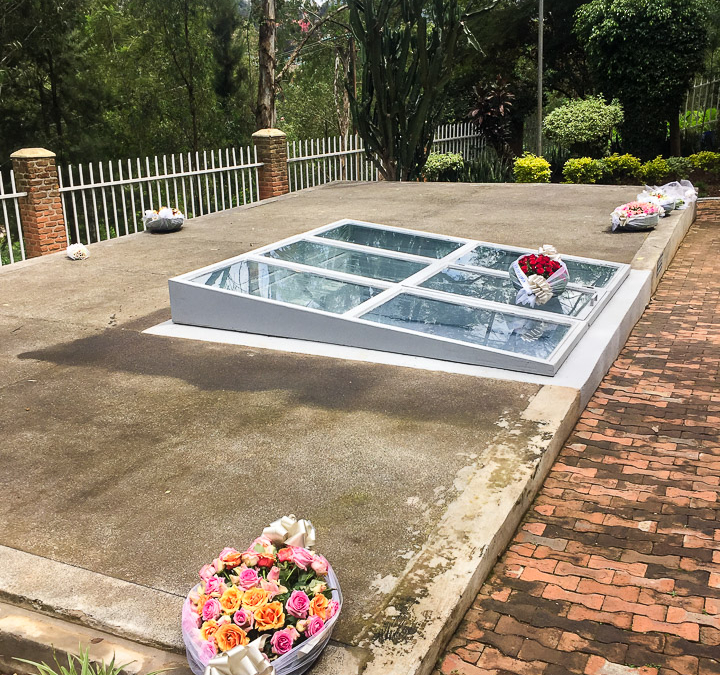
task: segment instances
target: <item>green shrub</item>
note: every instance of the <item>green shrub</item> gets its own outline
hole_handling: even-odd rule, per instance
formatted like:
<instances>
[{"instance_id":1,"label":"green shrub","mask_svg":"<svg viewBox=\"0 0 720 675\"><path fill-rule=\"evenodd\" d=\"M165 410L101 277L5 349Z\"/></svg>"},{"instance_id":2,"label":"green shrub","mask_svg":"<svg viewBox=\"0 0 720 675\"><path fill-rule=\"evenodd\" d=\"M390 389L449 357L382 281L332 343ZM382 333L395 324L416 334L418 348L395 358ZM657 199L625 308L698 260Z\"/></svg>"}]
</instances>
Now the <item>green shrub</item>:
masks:
<instances>
[{"instance_id":1,"label":"green shrub","mask_svg":"<svg viewBox=\"0 0 720 675\"><path fill-rule=\"evenodd\" d=\"M667 161L658 155L655 159L645 162L640 169L639 176L647 185L656 185L661 183L670 175L670 167Z\"/></svg>"},{"instance_id":2,"label":"green shrub","mask_svg":"<svg viewBox=\"0 0 720 675\"><path fill-rule=\"evenodd\" d=\"M711 173L720 173L720 153L717 153L709 151L703 151L692 155L688 159L692 164L693 168Z\"/></svg>"},{"instance_id":3,"label":"green shrub","mask_svg":"<svg viewBox=\"0 0 720 675\"><path fill-rule=\"evenodd\" d=\"M601 162L588 157L573 159L575 158L568 159L563 168L563 183L595 184L602 176L603 171Z\"/></svg>"},{"instance_id":4,"label":"green shrub","mask_svg":"<svg viewBox=\"0 0 720 675\"><path fill-rule=\"evenodd\" d=\"M590 97L586 99L577 99L557 108L548 114L543 123L543 129L548 139L554 141L578 154L602 154L606 149L613 130L624 121L623 109L616 100L607 105L601 97Z\"/></svg>"},{"instance_id":5,"label":"green shrub","mask_svg":"<svg viewBox=\"0 0 720 675\"><path fill-rule=\"evenodd\" d=\"M550 165L548 161L531 153L525 152L523 156L516 159L513 168L513 172L516 183L549 183L551 175Z\"/></svg>"},{"instance_id":6,"label":"green shrub","mask_svg":"<svg viewBox=\"0 0 720 675\"><path fill-rule=\"evenodd\" d=\"M427 161L422 171L423 177L428 181L457 181L459 171L463 169L464 163L462 154L458 153L431 153L428 157Z\"/></svg>"},{"instance_id":7,"label":"green shrub","mask_svg":"<svg viewBox=\"0 0 720 675\"><path fill-rule=\"evenodd\" d=\"M615 153L600 160L603 168L603 180L613 184L628 184L636 183L638 179L642 163L638 158L630 154L620 155Z\"/></svg>"},{"instance_id":8,"label":"green shrub","mask_svg":"<svg viewBox=\"0 0 720 675\"><path fill-rule=\"evenodd\" d=\"M693 165L690 158L682 157L669 157L666 161L670 170L670 177L674 180L680 180L688 178L693 168Z\"/></svg>"}]
</instances>

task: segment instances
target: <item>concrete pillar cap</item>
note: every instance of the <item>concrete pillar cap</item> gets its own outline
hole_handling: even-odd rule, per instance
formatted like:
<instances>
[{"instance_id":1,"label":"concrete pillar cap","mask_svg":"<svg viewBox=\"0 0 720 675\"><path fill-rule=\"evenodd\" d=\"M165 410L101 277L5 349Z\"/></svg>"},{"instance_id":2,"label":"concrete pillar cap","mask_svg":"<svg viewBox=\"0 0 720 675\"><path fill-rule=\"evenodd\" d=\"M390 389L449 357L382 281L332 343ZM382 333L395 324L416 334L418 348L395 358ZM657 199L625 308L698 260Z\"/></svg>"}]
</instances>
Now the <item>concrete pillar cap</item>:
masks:
<instances>
[{"instance_id":1,"label":"concrete pillar cap","mask_svg":"<svg viewBox=\"0 0 720 675\"><path fill-rule=\"evenodd\" d=\"M282 131L276 128L260 129L251 135L254 138L283 137L287 135Z\"/></svg>"},{"instance_id":2,"label":"concrete pillar cap","mask_svg":"<svg viewBox=\"0 0 720 675\"><path fill-rule=\"evenodd\" d=\"M11 154L11 159L29 159L52 158L56 157L56 154L44 148L23 148Z\"/></svg>"}]
</instances>

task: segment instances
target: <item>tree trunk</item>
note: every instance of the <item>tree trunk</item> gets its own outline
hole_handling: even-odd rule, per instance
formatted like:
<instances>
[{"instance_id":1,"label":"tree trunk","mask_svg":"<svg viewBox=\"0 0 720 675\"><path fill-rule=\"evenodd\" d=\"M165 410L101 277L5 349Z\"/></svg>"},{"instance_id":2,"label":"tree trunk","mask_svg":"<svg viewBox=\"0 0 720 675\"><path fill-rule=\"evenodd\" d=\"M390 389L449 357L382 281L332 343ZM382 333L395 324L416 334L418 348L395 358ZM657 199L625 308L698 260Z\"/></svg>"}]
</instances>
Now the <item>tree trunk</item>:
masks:
<instances>
[{"instance_id":1,"label":"tree trunk","mask_svg":"<svg viewBox=\"0 0 720 675\"><path fill-rule=\"evenodd\" d=\"M258 94L256 110L256 125L258 129L274 128L276 124L275 94L276 41L275 0L262 0L262 11L263 19L259 27L259 71Z\"/></svg>"},{"instance_id":2,"label":"tree trunk","mask_svg":"<svg viewBox=\"0 0 720 675\"><path fill-rule=\"evenodd\" d=\"M670 155L677 157L681 156L681 140L679 120L679 112L670 115L669 125L670 137Z\"/></svg>"}]
</instances>

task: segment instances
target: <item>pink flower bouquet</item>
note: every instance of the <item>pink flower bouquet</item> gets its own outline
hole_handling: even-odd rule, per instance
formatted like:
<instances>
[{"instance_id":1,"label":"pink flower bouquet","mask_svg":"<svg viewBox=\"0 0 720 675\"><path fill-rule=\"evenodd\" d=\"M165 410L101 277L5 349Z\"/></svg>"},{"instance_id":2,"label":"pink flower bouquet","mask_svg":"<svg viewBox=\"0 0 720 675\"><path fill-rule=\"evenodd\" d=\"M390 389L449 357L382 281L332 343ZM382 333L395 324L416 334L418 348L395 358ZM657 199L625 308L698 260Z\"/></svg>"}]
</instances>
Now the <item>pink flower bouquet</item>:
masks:
<instances>
[{"instance_id":1,"label":"pink flower bouquet","mask_svg":"<svg viewBox=\"0 0 720 675\"><path fill-rule=\"evenodd\" d=\"M190 592L183 606L182 629L190 666L195 675L201 675L212 658L238 647L244 647L264 636L268 638L257 643L275 668L276 675L303 673L317 658L329 639L332 628L342 606L342 597L337 579L328 561L322 556L304 547L274 541L263 533L243 552L226 547L212 563L204 565L199 571L200 581Z\"/></svg>"},{"instance_id":2,"label":"pink flower bouquet","mask_svg":"<svg viewBox=\"0 0 720 675\"><path fill-rule=\"evenodd\" d=\"M657 225L660 212L662 207L657 204L650 202L633 201L622 205L616 208L611 215L612 230L643 230L652 229Z\"/></svg>"}]
</instances>

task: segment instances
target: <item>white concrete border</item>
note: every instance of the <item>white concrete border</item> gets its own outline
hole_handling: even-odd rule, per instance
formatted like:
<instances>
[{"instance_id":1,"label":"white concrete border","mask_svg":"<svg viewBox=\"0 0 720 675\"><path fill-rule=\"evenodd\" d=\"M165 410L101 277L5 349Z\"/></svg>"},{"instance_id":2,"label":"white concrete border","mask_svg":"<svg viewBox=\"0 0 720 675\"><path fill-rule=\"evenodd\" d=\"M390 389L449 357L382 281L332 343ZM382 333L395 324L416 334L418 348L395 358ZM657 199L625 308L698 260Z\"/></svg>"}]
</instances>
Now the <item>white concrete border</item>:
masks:
<instances>
[{"instance_id":1,"label":"white concrete border","mask_svg":"<svg viewBox=\"0 0 720 675\"><path fill-rule=\"evenodd\" d=\"M583 405L587 402L624 343L632 327L641 315L650 297L650 272L633 270L574 348L555 376L544 376L485 366L481 366L333 344L185 325L167 321L143 331L148 334L190 339L249 347L375 363L487 378L575 388L581 391Z\"/></svg>"}]
</instances>

